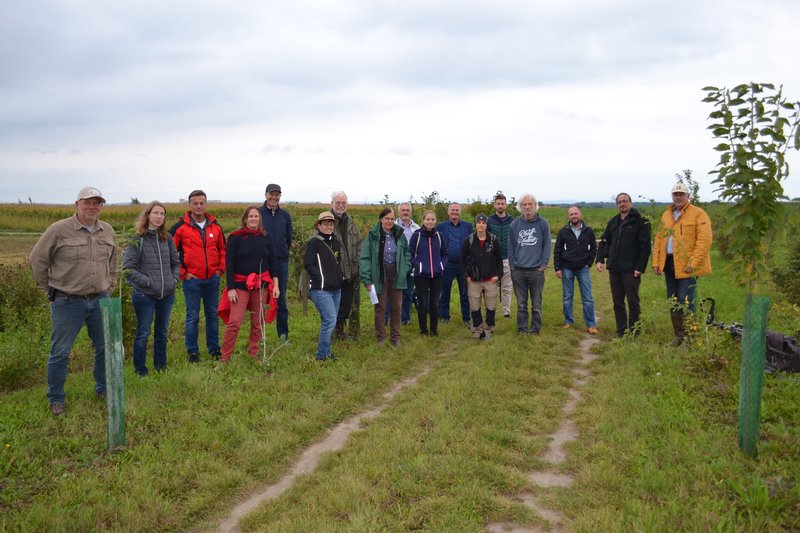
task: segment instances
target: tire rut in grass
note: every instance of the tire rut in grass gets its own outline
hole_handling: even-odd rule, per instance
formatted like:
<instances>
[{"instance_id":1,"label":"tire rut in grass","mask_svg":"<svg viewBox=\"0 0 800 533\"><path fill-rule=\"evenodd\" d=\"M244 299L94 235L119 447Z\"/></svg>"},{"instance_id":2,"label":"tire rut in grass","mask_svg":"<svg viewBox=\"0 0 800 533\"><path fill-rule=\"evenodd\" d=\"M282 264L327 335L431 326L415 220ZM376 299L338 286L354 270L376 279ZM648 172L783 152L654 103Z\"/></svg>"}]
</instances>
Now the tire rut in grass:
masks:
<instances>
[{"instance_id":1,"label":"tire rut in grass","mask_svg":"<svg viewBox=\"0 0 800 533\"><path fill-rule=\"evenodd\" d=\"M389 406L396 395L408 387L415 385L419 380L430 372L432 367L432 362L415 375L396 382L392 388L383 394L384 401L378 406L350 417L329 430L324 438L304 449L299 458L291 467L288 473L276 483L270 485L263 490L249 496L233 508L227 518L222 521L218 527L219 532L233 533L240 531L238 524L240 520L258 508L261 504L276 499L293 486L298 477L312 473L317 467L323 454L337 451L343 448L349 435L360 430L362 421L377 417ZM452 353L439 353L438 360Z\"/></svg>"},{"instance_id":2,"label":"tire rut in grass","mask_svg":"<svg viewBox=\"0 0 800 533\"><path fill-rule=\"evenodd\" d=\"M587 384L591 375L586 366L598 356L591 353L591 347L599 341L595 338L585 338L579 345L581 357L579 364L573 371L575 378L571 387L568 391L569 398L562 408L564 419L556 431L549 436L550 443L540 459L556 467L565 461L566 454L563 448L565 444L577 438L579 433L571 416L582 397L580 388ZM493 533L525 533L558 532L563 531L563 516L559 511L543 507L534 491L526 491L513 498L550 522L550 528L522 526L507 522L489 524L486 529ZM575 479L571 474L563 474L550 469L530 472L527 477L532 485L541 488L570 487Z\"/></svg>"}]
</instances>

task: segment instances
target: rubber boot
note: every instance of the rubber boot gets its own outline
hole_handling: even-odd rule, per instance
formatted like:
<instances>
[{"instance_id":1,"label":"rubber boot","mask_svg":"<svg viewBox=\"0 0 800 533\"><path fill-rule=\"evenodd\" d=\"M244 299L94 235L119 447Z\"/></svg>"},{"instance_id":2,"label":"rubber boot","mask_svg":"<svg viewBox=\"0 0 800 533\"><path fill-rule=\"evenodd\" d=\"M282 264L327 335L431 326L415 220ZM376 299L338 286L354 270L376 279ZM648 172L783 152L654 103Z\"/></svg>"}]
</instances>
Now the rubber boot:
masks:
<instances>
[{"instance_id":1,"label":"rubber boot","mask_svg":"<svg viewBox=\"0 0 800 533\"><path fill-rule=\"evenodd\" d=\"M337 321L337 323L334 330L333 336L335 339L342 340L346 340L347 336L344 330L344 323L338 323Z\"/></svg>"},{"instance_id":2,"label":"rubber boot","mask_svg":"<svg viewBox=\"0 0 800 533\"><path fill-rule=\"evenodd\" d=\"M471 330L474 338L479 339L483 337L482 332L483 318L480 310L471 312L472 324Z\"/></svg>"},{"instance_id":3,"label":"rubber boot","mask_svg":"<svg viewBox=\"0 0 800 533\"><path fill-rule=\"evenodd\" d=\"M487 309L486 314L486 319L483 325L484 334L484 338L488 340L492 337L495 325L495 315L496 311Z\"/></svg>"},{"instance_id":4,"label":"rubber boot","mask_svg":"<svg viewBox=\"0 0 800 533\"><path fill-rule=\"evenodd\" d=\"M486 315L486 323L490 328L494 328L495 324L495 318L496 310L488 310L487 308Z\"/></svg>"},{"instance_id":5,"label":"rubber boot","mask_svg":"<svg viewBox=\"0 0 800 533\"><path fill-rule=\"evenodd\" d=\"M671 310L670 312L672 324L673 325L674 337L671 343L671 346L676 347L680 346L684 342L686 334L684 326L684 316L682 310Z\"/></svg>"}]
</instances>

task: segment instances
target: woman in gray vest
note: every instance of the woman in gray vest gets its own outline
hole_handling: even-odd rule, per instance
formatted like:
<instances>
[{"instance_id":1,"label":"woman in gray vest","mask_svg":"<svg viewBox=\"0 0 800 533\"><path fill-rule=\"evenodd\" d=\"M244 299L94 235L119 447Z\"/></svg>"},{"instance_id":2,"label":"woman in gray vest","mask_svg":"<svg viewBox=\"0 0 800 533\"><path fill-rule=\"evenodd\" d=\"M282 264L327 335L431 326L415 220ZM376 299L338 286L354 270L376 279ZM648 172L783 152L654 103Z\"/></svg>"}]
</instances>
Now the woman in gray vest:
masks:
<instances>
[{"instance_id":1,"label":"woman in gray vest","mask_svg":"<svg viewBox=\"0 0 800 533\"><path fill-rule=\"evenodd\" d=\"M123 267L126 281L133 288L132 301L137 320L133 360L136 373L140 376L145 376L149 373L146 363L147 344L154 317L155 319L153 365L156 371L165 370L167 363L166 351L169 320L174 300L175 290L180 274L180 261L175 245L165 226L166 210L163 204L155 200L147 205L137 220L134 234L130 239L123 256Z\"/></svg>"}]
</instances>

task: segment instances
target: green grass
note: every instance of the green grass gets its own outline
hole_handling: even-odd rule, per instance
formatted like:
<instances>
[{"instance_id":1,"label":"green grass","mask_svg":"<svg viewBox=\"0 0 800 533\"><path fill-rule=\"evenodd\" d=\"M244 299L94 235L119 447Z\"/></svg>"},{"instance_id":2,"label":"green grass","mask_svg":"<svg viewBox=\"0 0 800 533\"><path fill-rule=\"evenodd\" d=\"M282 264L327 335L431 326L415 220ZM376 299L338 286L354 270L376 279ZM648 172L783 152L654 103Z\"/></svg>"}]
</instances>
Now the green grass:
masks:
<instances>
[{"instance_id":1,"label":"green grass","mask_svg":"<svg viewBox=\"0 0 800 533\"><path fill-rule=\"evenodd\" d=\"M371 308L362 306L362 338L334 348L341 361L320 365L313 360L319 318L310 305L308 318L292 302L290 323L292 343L274 353L269 369L243 356L244 332L232 364L219 370L206 358L199 366L185 363L180 294L174 310L167 372L140 379L126 363L127 447L115 454L105 452L106 408L93 398L88 341L80 338L68 380L68 413L59 420L48 415L43 378L45 353L31 356L39 365L34 384L0 394L0 531L79 531L103 529L134 531L211 530L241 498L280 479L306 446L322 438L331 426L383 402L382 394L398 380L430 367L430 372L396 396L379 417L366 422L342 450L324 457L317 471L300 479L291 490L242 521L247 531L479 531L496 520L546 527L547 522L513 498L525 489L535 492L546 506L562 511L569 531L771 531L800 529L800 414L800 379L795 375L768 376L765 383L758 458L750 460L737 450L738 347L716 331L700 334L689 351L667 348L671 335L662 278L647 274L642 284L643 334L636 340L615 341L607 275L592 273L602 342L574 418L582 435L567 447L568 461L554 470L575 475L574 487L546 489L531 486L525 474L546 466L538 459L561 420L583 331L561 329L560 284L549 270L545 287L543 337L516 337L514 321L502 318L491 342L474 341L457 321L441 328L439 339L419 338L414 325L403 328L403 350L375 348ZM716 297L718 320L741 321L743 296L727 266L715 254L713 275L700 281L699 295ZM800 328L800 311L766 290L775 299L769 327L790 333ZM18 352L35 351L24 340L40 338L50 328L47 316L27 334L14 337ZM269 328L270 350L277 348L273 326Z\"/></svg>"}]
</instances>

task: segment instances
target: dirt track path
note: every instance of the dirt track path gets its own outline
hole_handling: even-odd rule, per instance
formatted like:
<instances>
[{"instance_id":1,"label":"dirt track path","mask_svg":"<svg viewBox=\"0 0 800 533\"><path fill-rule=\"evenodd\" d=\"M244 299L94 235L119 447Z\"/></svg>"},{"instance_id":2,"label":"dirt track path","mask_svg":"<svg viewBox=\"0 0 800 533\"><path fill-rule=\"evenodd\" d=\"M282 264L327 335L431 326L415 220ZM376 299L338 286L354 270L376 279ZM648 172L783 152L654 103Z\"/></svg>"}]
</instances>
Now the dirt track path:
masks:
<instances>
[{"instance_id":1,"label":"dirt track path","mask_svg":"<svg viewBox=\"0 0 800 533\"><path fill-rule=\"evenodd\" d=\"M555 432L550 435L550 445L541 457L543 461L556 467L566 460L564 445L578 437L579 433L571 416L582 397L580 389L588 383L591 374L586 366L598 356L591 353L591 347L599 341L595 338L585 338L579 345L581 358L578 366L574 370L575 378L568 392L569 398L562 408L564 419ZM507 522L489 524L486 529L492 533L524 533L561 532L564 528L564 517L559 511L547 508L541 505L535 491L525 491L514 498L550 522L550 527L545 529L540 527L526 527ZM573 475L559 473L555 468L530 472L527 476L533 486L543 488L571 486L574 481Z\"/></svg>"},{"instance_id":2,"label":"dirt track path","mask_svg":"<svg viewBox=\"0 0 800 533\"><path fill-rule=\"evenodd\" d=\"M241 519L258 508L262 503L276 499L293 486L299 476L310 474L316 469L323 454L340 450L344 446L349 435L361 429L361 422L378 416L388 407L395 396L405 389L416 384L418 380L430 372L430 366L426 366L420 372L413 376L399 381L390 390L383 394L384 402L372 409L363 412L343 421L330 430L323 439L306 448L287 474L276 483L268 486L263 490L253 494L234 507L228 517L219 524L218 531L228 533L240 532L238 524Z\"/></svg>"},{"instance_id":3,"label":"dirt track path","mask_svg":"<svg viewBox=\"0 0 800 533\"><path fill-rule=\"evenodd\" d=\"M230 513L219 525L217 529L220 533L236 533L240 531L238 524L240 520L258 508L261 504L276 499L293 486L298 477L312 473L317 467L323 454L341 450L351 434L361 429L361 422L379 416L391 403L394 397L406 388L414 385L432 369L427 365L416 375L399 381L388 391L383 394L384 401L379 405L343 421L330 430L323 439L306 448L287 474L277 482L247 497L233 508ZM599 341L595 338L585 338L579 346L581 358L578 366L574 370L575 378L568 392L569 398L562 408L564 418L560 426L550 436L550 443L541 460L553 465L553 469L529 472L528 478L533 486L544 488L571 486L574 480L571 475L558 473L555 468L567 459L563 446L577 437L579 433L571 416L582 397L580 389L588 383L591 374L585 367L598 356L591 353L591 347ZM514 498L550 522L550 529L525 527L505 522L489 524L486 529L493 533L538 533L546 531L559 532L563 530L563 517L559 511L546 508L540 504L537 495L532 491L525 491Z\"/></svg>"}]
</instances>

